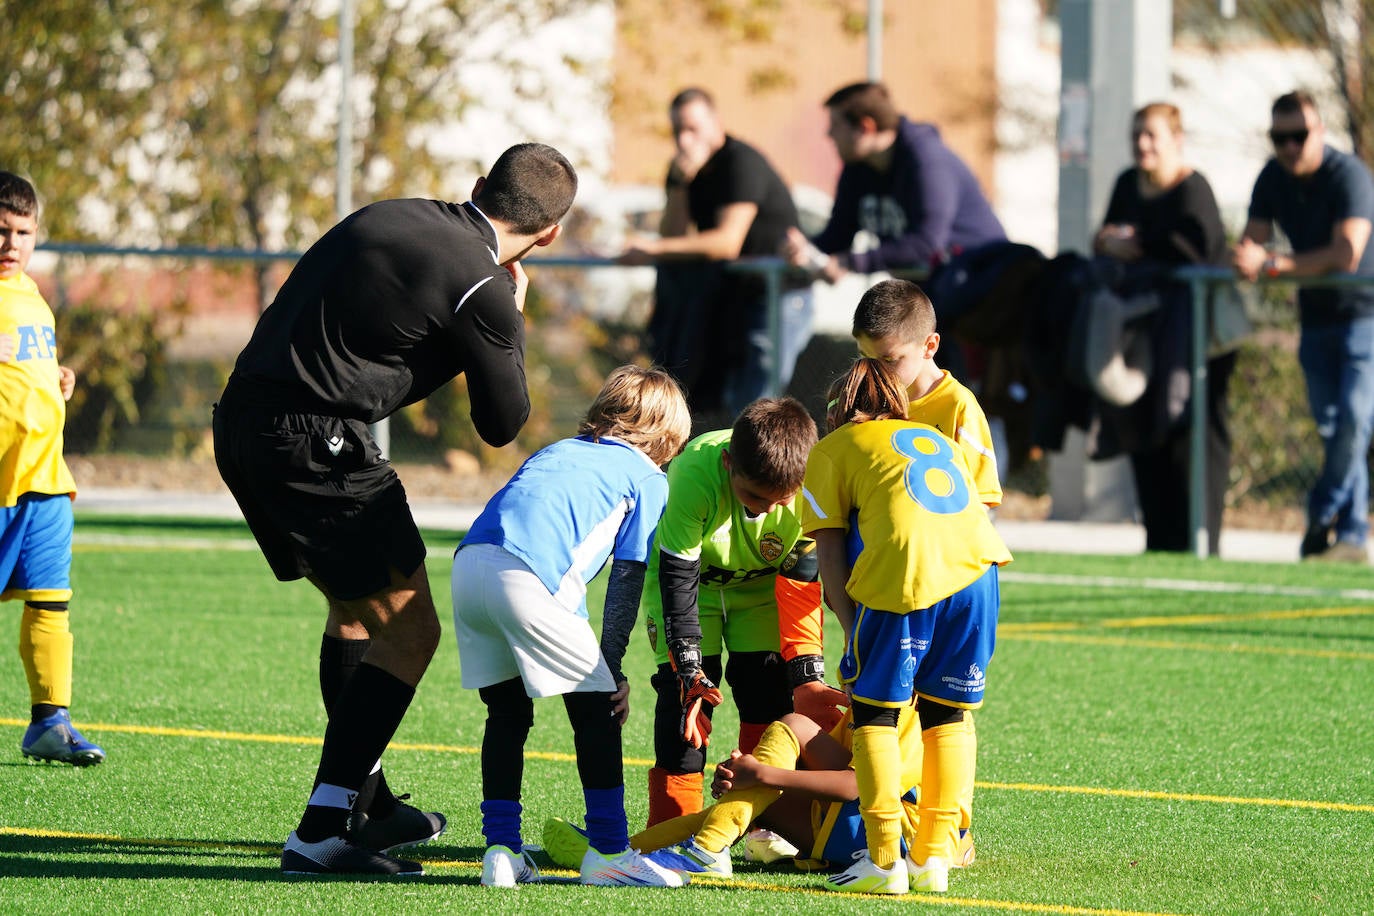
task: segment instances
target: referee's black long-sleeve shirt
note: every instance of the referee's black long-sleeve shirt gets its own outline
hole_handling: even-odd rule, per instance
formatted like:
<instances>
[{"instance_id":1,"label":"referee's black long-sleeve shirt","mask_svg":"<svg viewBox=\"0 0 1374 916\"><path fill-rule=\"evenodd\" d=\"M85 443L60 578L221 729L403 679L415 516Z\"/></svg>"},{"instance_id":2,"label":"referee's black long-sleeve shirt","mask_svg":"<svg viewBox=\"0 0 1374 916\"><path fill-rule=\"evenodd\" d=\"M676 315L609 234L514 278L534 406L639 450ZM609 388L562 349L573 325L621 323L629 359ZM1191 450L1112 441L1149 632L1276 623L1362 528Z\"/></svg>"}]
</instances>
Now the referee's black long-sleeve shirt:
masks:
<instances>
[{"instance_id":1,"label":"referee's black long-sleeve shirt","mask_svg":"<svg viewBox=\"0 0 1374 916\"><path fill-rule=\"evenodd\" d=\"M484 215L473 205L418 199L382 201L363 208L336 225L304 254L265 313L237 361L228 386L247 400L293 410L375 422L424 397L460 373L466 373L473 422L482 440L497 446L513 440L530 413L524 366L524 321L514 303L514 279L498 262L496 233Z\"/></svg>"}]
</instances>

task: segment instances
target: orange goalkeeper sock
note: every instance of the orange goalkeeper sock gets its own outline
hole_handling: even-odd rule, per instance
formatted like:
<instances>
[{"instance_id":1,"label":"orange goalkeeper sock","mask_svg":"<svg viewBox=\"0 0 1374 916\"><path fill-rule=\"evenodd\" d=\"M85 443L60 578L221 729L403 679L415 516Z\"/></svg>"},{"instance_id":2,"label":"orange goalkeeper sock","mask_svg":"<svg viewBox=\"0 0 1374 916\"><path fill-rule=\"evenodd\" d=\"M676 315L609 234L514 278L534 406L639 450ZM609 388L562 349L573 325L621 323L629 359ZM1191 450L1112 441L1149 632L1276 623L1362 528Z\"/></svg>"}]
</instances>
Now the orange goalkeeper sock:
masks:
<instances>
[{"instance_id":1,"label":"orange goalkeeper sock","mask_svg":"<svg viewBox=\"0 0 1374 916\"><path fill-rule=\"evenodd\" d=\"M648 827L677 817L701 811L703 806L702 793L704 780L702 773L676 774L655 766L648 773L649 801Z\"/></svg>"}]
</instances>

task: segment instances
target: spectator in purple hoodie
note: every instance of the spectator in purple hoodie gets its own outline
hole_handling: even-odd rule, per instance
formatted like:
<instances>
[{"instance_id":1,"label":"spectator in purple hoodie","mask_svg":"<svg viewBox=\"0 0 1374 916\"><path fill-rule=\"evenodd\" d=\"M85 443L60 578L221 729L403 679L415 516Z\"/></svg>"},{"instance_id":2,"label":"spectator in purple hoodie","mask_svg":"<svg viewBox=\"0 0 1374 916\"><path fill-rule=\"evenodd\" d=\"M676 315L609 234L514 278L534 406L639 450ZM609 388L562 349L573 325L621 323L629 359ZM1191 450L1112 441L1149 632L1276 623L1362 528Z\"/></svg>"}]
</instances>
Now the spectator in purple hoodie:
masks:
<instances>
[{"instance_id":1,"label":"spectator in purple hoodie","mask_svg":"<svg viewBox=\"0 0 1374 916\"><path fill-rule=\"evenodd\" d=\"M867 273L902 268L935 268L953 254L1005 239L1005 232L969 167L944 144L935 125L910 121L897 111L884 84L863 81L839 89L824 102L830 117L829 133L843 164L828 225L810 241L796 228L790 230L782 252L789 261L833 282L849 271ZM865 251L851 251L856 234L863 230L877 237L877 246Z\"/></svg>"}]
</instances>

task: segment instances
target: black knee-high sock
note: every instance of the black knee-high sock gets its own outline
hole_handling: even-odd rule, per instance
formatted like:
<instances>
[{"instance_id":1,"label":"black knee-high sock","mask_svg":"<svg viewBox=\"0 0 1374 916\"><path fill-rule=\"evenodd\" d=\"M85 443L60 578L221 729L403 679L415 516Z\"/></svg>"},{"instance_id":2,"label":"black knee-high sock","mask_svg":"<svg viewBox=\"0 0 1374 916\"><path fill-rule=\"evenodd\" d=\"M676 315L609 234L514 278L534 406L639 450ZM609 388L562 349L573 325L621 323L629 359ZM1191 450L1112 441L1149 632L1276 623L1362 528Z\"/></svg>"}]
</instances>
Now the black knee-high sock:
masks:
<instances>
[{"instance_id":1,"label":"black knee-high sock","mask_svg":"<svg viewBox=\"0 0 1374 916\"><path fill-rule=\"evenodd\" d=\"M325 734L315 785L337 786L356 792L366 780L375 762L379 759L403 718L414 695L414 688L379 667L365 663L359 665L336 699ZM316 842L329 836L343 835L350 808L309 804L296 833L305 842Z\"/></svg>"},{"instance_id":2,"label":"black knee-high sock","mask_svg":"<svg viewBox=\"0 0 1374 916\"><path fill-rule=\"evenodd\" d=\"M580 779L584 789L602 789L623 786L623 767L621 725L613 716L610 694L597 692L564 694L563 700L573 731L576 760Z\"/></svg>"},{"instance_id":3,"label":"black knee-high sock","mask_svg":"<svg viewBox=\"0 0 1374 916\"><path fill-rule=\"evenodd\" d=\"M327 713L332 712L335 701L353 675L371 644L371 639L342 639L325 634L322 639L320 653L319 676L322 699ZM374 817L386 817L396 808L397 800L387 785L383 771L379 769L370 775L360 790L354 809Z\"/></svg>"},{"instance_id":4,"label":"black knee-high sock","mask_svg":"<svg viewBox=\"0 0 1374 916\"><path fill-rule=\"evenodd\" d=\"M525 742L534 720L533 702L526 693L523 681L518 677L511 680L479 689L479 695L488 709L481 751L481 767L483 798L489 800L520 801Z\"/></svg>"}]
</instances>

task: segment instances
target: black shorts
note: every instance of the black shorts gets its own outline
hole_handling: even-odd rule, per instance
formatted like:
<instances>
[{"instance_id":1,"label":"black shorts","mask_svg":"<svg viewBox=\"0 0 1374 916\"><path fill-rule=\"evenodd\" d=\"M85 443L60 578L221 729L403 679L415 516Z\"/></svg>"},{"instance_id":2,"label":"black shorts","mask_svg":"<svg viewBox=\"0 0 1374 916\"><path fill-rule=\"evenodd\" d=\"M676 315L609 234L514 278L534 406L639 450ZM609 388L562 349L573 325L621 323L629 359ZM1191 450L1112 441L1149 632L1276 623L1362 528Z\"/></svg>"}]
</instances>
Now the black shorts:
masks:
<instances>
[{"instance_id":1,"label":"black shorts","mask_svg":"<svg viewBox=\"0 0 1374 916\"><path fill-rule=\"evenodd\" d=\"M218 469L277 578L284 581L310 576L319 581L333 598L347 600L369 596L390 585L392 567L408 577L424 563L425 546L410 511L403 486L362 421L236 403L227 396L215 408L213 422L214 449Z\"/></svg>"}]
</instances>

